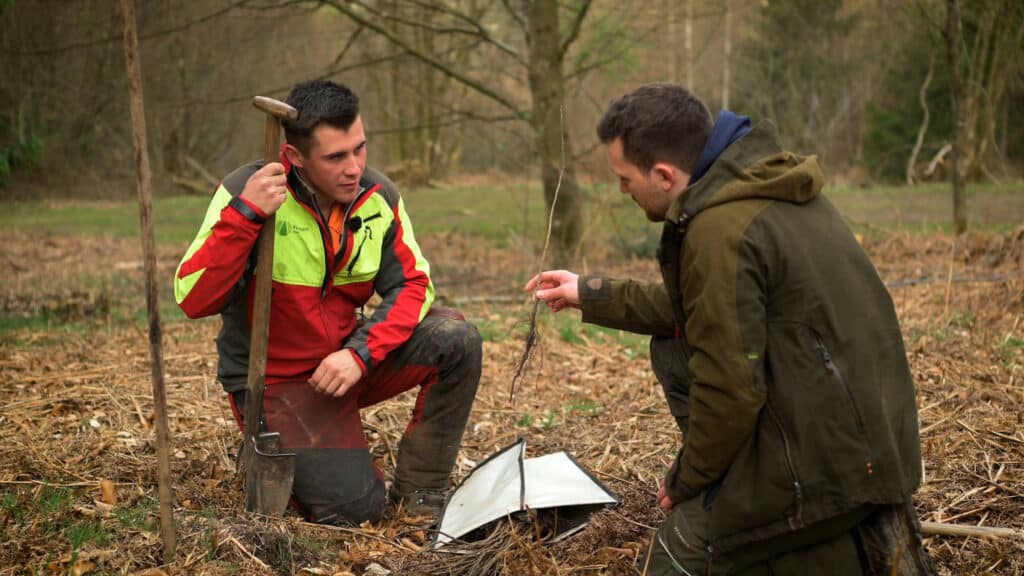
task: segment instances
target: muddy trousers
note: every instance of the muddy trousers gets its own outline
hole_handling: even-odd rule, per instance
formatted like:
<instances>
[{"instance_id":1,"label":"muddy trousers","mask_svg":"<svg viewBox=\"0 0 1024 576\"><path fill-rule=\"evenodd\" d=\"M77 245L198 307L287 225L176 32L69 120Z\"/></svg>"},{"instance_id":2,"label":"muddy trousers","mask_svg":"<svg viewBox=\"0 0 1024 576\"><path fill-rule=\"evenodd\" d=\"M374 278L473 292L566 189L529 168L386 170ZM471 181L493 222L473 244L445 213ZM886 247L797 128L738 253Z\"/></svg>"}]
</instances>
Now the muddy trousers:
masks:
<instances>
[{"instance_id":1,"label":"muddy trousers","mask_svg":"<svg viewBox=\"0 0 1024 576\"><path fill-rule=\"evenodd\" d=\"M650 576L686 575L793 576L813 575L846 576L876 575L881 576L912 576L937 574L924 547L916 514L911 504L869 505L849 513L766 540L750 544L728 551L717 551L707 538L708 512L703 505L703 497L698 497L677 505L658 529L651 544L646 573Z\"/></svg>"},{"instance_id":2,"label":"muddy trousers","mask_svg":"<svg viewBox=\"0 0 1024 576\"><path fill-rule=\"evenodd\" d=\"M318 393L305 381L276 383L266 388L264 402L266 429L281 433L281 448L297 455L292 500L307 518L320 523L353 524L381 519L387 500L383 476L375 466L363 430L359 411L419 386L410 421L399 443L393 490L403 495L415 490L446 491L481 374L482 344L475 326L447 315L431 315L423 320L406 343L394 351L340 399ZM245 391L230 396L232 406L241 427Z\"/></svg>"}]
</instances>

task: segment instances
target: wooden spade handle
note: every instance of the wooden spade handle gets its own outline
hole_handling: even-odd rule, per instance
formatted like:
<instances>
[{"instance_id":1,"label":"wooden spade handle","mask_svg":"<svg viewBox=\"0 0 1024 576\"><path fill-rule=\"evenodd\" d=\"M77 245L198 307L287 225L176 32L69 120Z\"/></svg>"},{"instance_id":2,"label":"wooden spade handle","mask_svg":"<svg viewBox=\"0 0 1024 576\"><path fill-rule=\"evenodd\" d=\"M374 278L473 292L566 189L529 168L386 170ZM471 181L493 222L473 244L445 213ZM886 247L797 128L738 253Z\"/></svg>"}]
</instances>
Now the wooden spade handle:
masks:
<instances>
[{"instance_id":1,"label":"wooden spade handle","mask_svg":"<svg viewBox=\"0 0 1024 576\"><path fill-rule=\"evenodd\" d=\"M244 416L245 436L246 447L243 458L248 460L245 464L247 483L252 475L248 473L252 460L250 450L253 440L258 434L264 394L268 344L274 245L275 218L272 213L264 222L255 247L257 251L249 362L248 367L247 393ZM265 128L265 161L269 163L278 160L282 119L295 119L299 116L296 109L283 102L260 96L253 98L253 105L266 113Z\"/></svg>"}]
</instances>

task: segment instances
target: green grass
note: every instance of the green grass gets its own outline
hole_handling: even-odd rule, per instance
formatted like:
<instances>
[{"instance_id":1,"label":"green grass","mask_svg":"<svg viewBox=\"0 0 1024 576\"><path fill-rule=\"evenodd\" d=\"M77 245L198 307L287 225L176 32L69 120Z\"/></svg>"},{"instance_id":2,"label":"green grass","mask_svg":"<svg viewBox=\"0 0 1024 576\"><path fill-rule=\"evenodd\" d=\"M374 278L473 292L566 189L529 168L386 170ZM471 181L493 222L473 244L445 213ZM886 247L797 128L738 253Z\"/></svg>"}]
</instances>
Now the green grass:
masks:
<instances>
[{"instance_id":1,"label":"green grass","mask_svg":"<svg viewBox=\"0 0 1024 576\"><path fill-rule=\"evenodd\" d=\"M76 235L96 235L118 237L140 237L139 206L136 201L70 201L12 202L6 204L0 214L0 225L6 231L44 231L57 234ZM209 198L204 196L178 196L155 199L153 207L154 232L157 243L168 244L187 243L195 234L201 223Z\"/></svg>"},{"instance_id":2,"label":"green grass","mask_svg":"<svg viewBox=\"0 0 1024 576\"><path fill-rule=\"evenodd\" d=\"M0 499L0 509L6 510L17 525L21 525L24 521L26 513L24 508L21 502L15 494L11 492L5 492ZM8 533L4 531L2 533L5 537Z\"/></svg>"},{"instance_id":3,"label":"green grass","mask_svg":"<svg viewBox=\"0 0 1024 576\"><path fill-rule=\"evenodd\" d=\"M1005 366L1008 370L1012 370L1012 365L1014 360L1015 352L1024 348L1024 338L1015 337L1008 335L999 341L998 352Z\"/></svg>"},{"instance_id":4,"label":"green grass","mask_svg":"<svg viewBox=\"0 0 1024 576\"><path fill-rule=\"evenodd\" d=\"M503 246L513 239L535 243L545 234L547 219L539 182L509 182L484 186L454 185L404 190L403 195L418 235L453 233L476 235ZM951 192L947 184L939 183L912 187L879 186L868 188L826 187L825 192L852 224L926 232L951 228ZM139 215L136 201L66 201L8 202L0 213L0 226L7 231L39 231L75 235L107 235L117 237L139 237ZM653 256L651 237L656 238L657 226L649 225L629 198L618 193L610 182L601 181L588 186L589 199L584 220L587 235L620 245L623 251L644 256ZM1014 228L1024 219L1024 186L1017 184L968 184L968 216L970 229L1002 231ZM183 244L192 239L203 218L209 197L192 195L155 198L153 209L156 242L163 244Z\"/></svg>"},{"instance_id":5,"label":"green grass","mask_svg":"<svg viewBox=\"0 0 1024 576\"><path fill-rule=\"evenodd\" d=\"M579 314L571 312L563 312L556 314L543 314L538 317L538 322L543 329L555 331L561 340L571 344L584 346L590 343L597 343L614 344L624 349L630 357L645 356L648 352L649 336L639 335L624 331L581 322Z\"/></svg>"},{"instance_id":6,"label":"green grass","mask_svg":"<svg viewBox=\"0 0 1024 576\"><path fill-rule=\"evenodd\" d=\"M539 182L511 181L478 186L460 185L404 190L404 196L418 235L454 234L475 236L492 246L516 245L538 252L548 224ZM33 331L59 329L62 334L75 334L100 328L108 324L147 323L142 286L124 273L80 277L70 289L103 298L107 306L89 310L64 309L58 297L55 307L40 307L25 313L0 313L0 341L19 344ZM826 188L826 193L855 230L870 234L880 229L926 232L951 229L951 193L947 184L931 184L916 187ZM138 208L135 200L115 201L67 201L8 202L0 212L0 226L8 232L39 231L64 235L106 235L114 237L139 237ZM630 198L619 193L610 182L603 181L588 185L584 221L585 241L609 244L620 256L653 258L661 227L648 223ZM1024 219L1024 188L1020 185L971 184L968 188L969 229L1001 232L1019 226ZM205 213L209 198L204 196L157 197L153 210L157 243L183 246L191 240ZM647 354L646 339L579 323L571 314L540 315L541 322L554 322L555 337L577 346L596 341L620 343L632 357ZM503 319L489 319L478 324L484 340L497 342L521 336L526 325L509 326ZM186 320L174 301L172 288L168 279L159 287L161 320L167 324ZM55 289L51 285L29 287L44 295Z\"/></svg>"},{"instance_id":7,"label":"green grass","mask_svg":"<svg viewBox=\"0 0 1024 576\"><path fill-rule=\"evenodd\" d=\"M295 544L318 557L322 557L328 550L332 544L331 540L297 535L294 540Z\"/></svg>"},{"instance_id":8,"label":"green grass","mask_svg":"<svg viewBox=\"0 0 1024 576\"><path fill-rule=\"evenodd\" d=\"M73 492L69 489L65 487L56 487L46 486L36 504L42 517L54 517L66 508L70 507L73 496Z\"/></svg>"},{"instance_id":9,"label":"green grass","mask_svg":"<svg viewBox=\"0 0 1024 576\"><path fill-rule=\"evenodd\" d=\"M517 427L528 428L537 426L544 430L550 430L556 425L555 420L555 413L551 411L545 411L543 415L539 415L535 416L528 413L522 414L515 424Z\"/></svg>"},{"instance_id":10,"label":"green grass","mask_svg":"<svg viewBox=\"0 0 1024 576\"><path fill-rule=\"evenodd\" d=\"M506 323L498 319L489 318L479 319L469 318L475 324L483 341L488 342L501 342L506 340L512 336L509 330Z\"/></svg>"},{"instance_id":11,"label":"green grass","mask_svg":"<svg viewBox=\"0 0 1024 576\"><path fill-rule=\"evenodd\" d=\"M575 413L580 413L586 416L599 416L603 411L603 407L597 404L593 401L589 399L576 399L563 407L563 411L564 411L570 414Z\"/></svg>"},{"instance_id":12,"label":"green grass","mask_svg":"<svg viewBox=\"0 0 1024 576\"><path fill-rule=\"evenodd\" d=\"M916 233L927 233L939 230L952 232L952 191L948 184L936 183L910 187L879 186L868 188L855 188L827 187L824 191L855 230L870 232L872 227L907 230ZM967 184L967 205L968 229L999 232L1015 229L1024 219L1024 184Z\"/></svg>"},{"instance_id":13,"label":"green grass","mask_svg":"<svg viewBox=\"0 0 1024 576\"><path fill-rule=\"evenodd\" d=\"M133 507L123 508L119 507L114 509L114 514L122 528L149 531L156 531L156 526L154 519L157 509L157 503L152 500L144 499L137 502Z\"/></svg>"},{"instance_id":14,"label":"green grass","mask_svg":"<svg viewBox=\"0 0 1024 576\"><path fill-rule=\"evenodd\" d=\"M110 535L100 522L89 520L84 520L68 525L65 530L70 546L73 551L77 550L87 543L93 542L101 546L106 545L110 540Z\"/></svg>"},{"instance_id":15,"label":"green grass","mask_svg":"<svg viewBox=\"0 0 1024 576\"><path fill-rule=\"evenodd\" d=\"M71 294L58 293L49 296L29 314L0 314L0 342L20 345L28 336L38 339L38 335L32 332L55 331L53 338L58 340L64 335L77 335L95 331L105 326L146 325L148 321L145 299L139 295L144 291L123 273L105 277L80 277L76 279L78 286ZM175 302L172 287L168 285L159 289L159 305L161 321L165 325L185 321L187 318ZM47 288L42 286L37 289L42 295Z\"/></svg>"}]
</instances>

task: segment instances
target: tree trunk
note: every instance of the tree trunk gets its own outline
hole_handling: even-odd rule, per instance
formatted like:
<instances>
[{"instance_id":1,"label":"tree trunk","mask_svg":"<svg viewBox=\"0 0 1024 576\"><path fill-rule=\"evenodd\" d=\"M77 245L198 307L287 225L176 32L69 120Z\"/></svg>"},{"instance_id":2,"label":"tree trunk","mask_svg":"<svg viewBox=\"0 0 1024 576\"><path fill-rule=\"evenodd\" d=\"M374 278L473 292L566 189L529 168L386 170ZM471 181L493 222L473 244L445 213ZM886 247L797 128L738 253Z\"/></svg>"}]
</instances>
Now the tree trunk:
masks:
<instances>
[{"instance_id":1,"label":"tree trunk","mask_svg":"<svg viewBox=\"0 0 1024 576\"><path fill-rule=\"evenodd\" d=\"M694 89L694 57L692 44L693 30L693 4L694 0L686 0L686 10L684 31L684 35L686 75L683 85L691 91Z\"/></svg>"},{"instance_id":2,"label":"tree trunk","mask_svg":"<svg viewBox=\"0 0 1024 576\"><path fill-rule=\"evenodd\" d=\"M565 85L562 66L563 60L560 43L558 4L545 0L536 0L529 5L528 21L530 42L529 57L529 77L532 105L531 122L541 163L541 170L546 204L550 211L557 188L558 196L553 212L551 264L556 267L566 265L581 236L582 226L582 205L580 191L571 165L572 151L568 135L563 129L561 112L564 102ZM559 173L564 167L561 185L558 189Z\"/></svg>"},{"instance_id":3,"label":"tree trunk","mask_svg":"<svg viewBox=\"0 0 1024 576\"><path fill-rule=\"evenodd\" d=\"M666 76L668 82L679 83L680 79L681 60L679 52L678 39L678 21L679 15L678 4L678 0L663 0L663 9L667 18L667 34L668 44L667 49L670 55L666 62L668 68Z\"/></svg>"},{"instance_id":4,"label":"tree trunk","mask_svg":"<svg viewBox=\"0 0 1024 576\"><path fill-rule=\"evenodd\" d=\"M987 87L985 82L986 72L989 63L990 47L996 19L996 15L990 2L979 2L980 17L974 37L973 47L966 53L960 53L967 67L962 72L965 76L960 82L960 110L965 128L961 150L964 179L980 173L979 166L980 162L979 151L980 144L978 130ZM957 14L961 51L963 44L962 19L958 1Z\"/></svg>"},{"instance_id":5,"label":"tree trunk","mask_svg":"<svg viewBox=\"0 0 1024 576\"><path fill-rule=\"evenodd\" d=\"M951 157L952 171L953 209L954 228L957 236L966 231L967 225L965 194L964 152L964 137L966 132L963 96L963 79L962 52L963 34L959 0L947 0L946 37L951 76L950 85L954 123Z\"/></svg>"},{"instance_id":6,"label":"tree trunk","mask_svg":"<svg viewBox=\"0 0 1024 576\"><path fill-rule=\"evenodd\" d=\"M408 158L408 138L405 121L405 103L402 92L402 84L406 73L405 62L399 57L390 62L389 68L390 72L389 80L390 96L389 101L390 109L388 114L393 124L394 135L392 136L390 149L389 160L392 166L404 165ZM402 7L398 1L392 1L389 6L393 13L399 14ZM393 32L398 33L398 25L392 22L385 24L391 27Z\"/></svg>"},{"instance_id":7,"label":"tree trunk","mask_svg":"<svg viewBox=\"0 0 1024 576\"><path fill-rule=\"evenodd\" d=\"M721 107L724 109L729 109L730 91L731 63L732 41L732 13L730 0L723 0L724 20L725 22L724 27L723 72L722 95L722 103Z\"/></svg>"}]
</instances>

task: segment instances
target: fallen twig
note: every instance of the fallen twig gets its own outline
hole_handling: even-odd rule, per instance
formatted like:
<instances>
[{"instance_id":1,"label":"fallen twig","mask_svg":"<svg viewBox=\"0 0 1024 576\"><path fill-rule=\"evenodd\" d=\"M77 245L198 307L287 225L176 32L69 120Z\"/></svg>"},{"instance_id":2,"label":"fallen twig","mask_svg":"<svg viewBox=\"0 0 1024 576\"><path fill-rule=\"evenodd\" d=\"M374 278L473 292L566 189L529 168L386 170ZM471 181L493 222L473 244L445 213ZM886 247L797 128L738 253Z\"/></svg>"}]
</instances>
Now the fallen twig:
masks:
<instances>
[{"instance_id":1,"label":"fallen twig","mask_svg":"<svg viewBox=\"0 0 1024 576\"><path fill-rule=\"evenodd\" d=\"M234 545L241 553L255 562L262 568L266 570L270 570L270 566L265 563L247 549L232 535L229 535L224 539Z\"/></svg>"},{"instance_id":2,"label":"fallen twig","mask_svg":"<svg viewBox=\"0 0 1024 576\"><path fill-rule=\"evenodd\" d=\"M936 522L921 522L922 533L929 535L958 536L971 537L1002 538L1006 537L1024 539L1024 532L1008 528L990 527L969 525L951 524Z\"/></svg>"}]
</instances>

